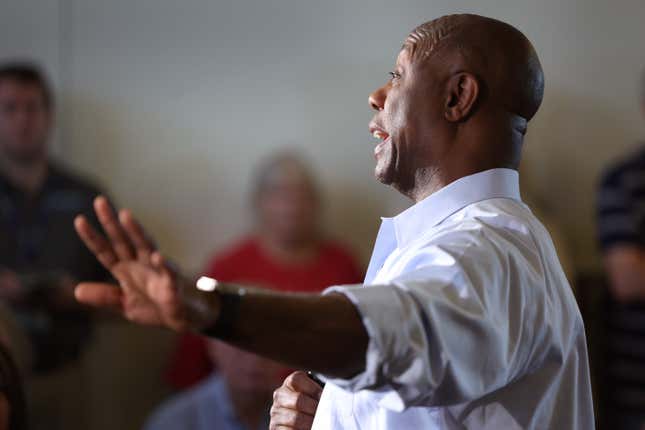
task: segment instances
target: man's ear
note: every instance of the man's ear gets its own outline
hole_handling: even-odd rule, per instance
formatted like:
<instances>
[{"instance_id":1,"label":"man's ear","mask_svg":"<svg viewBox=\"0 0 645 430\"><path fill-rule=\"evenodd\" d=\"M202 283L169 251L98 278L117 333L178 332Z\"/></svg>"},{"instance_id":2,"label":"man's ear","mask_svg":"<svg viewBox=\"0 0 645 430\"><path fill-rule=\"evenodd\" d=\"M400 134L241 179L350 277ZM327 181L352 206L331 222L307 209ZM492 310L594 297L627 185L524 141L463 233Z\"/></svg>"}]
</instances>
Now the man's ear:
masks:
<instances>
[{"instance_id":1,"label":"man's ear","mask_svg":"<svg viewBox=\"0 0 645 430\"><path fill-rule=\"evenodd\" d=\"M459 122L464 120L473 112L480 93L480 85L478 80L473 74L465 72L454 74L448 81L446 89L445 118L451 122Z\"/></svg>"}]
</instances>

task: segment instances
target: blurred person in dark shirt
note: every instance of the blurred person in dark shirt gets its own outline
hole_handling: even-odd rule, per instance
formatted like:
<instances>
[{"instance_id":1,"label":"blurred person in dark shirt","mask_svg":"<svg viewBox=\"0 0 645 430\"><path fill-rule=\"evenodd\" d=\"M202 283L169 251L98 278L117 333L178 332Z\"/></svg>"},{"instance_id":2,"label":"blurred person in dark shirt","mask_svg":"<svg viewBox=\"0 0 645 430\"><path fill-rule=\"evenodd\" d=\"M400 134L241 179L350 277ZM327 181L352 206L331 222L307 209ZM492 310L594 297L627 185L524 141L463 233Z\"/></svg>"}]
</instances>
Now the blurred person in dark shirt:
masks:
<instances>
[{"instance_id":1,"label":"blurred person in dark shirt","mask_svg":"<svg viewBox=\"0 0 645 430\"><path fill-rule=\"evenodd\" d=\"M254 179L251 204L254 215L254 227L248 235L215 255L208 263L205 274L220 281L233 282L281 291L304 292L319 292L331 285L353 284L363 280L363 272L358 263L343 245L324 236L320 223L321 195L312 170L296 152L282 151L267 158L258 167ZM182 335L168 371L168 379L172 386L178 389L189 387L208 376L214 368L206 350L206 340L197 335Z\"/></svg>"},{"instance_id":2,"label":"blurred person in dark shirt","mask_svg":"<svg viewBox=\"0 0 645 430\"><path fill-rule=\"evenodd\" d=\"M598 236L608 278L611 301L609 308L607 325L608 333L605 352L607 380L603 387L603 397L606 401L606 422L617 428L628 430L645 428L645 331L645 143L641 143L637 150L623 157L605 170L600 183L597 199ZM645 71L642 78L641 97L642 112L645 116Z\"/></svg>"},{"instance_id":3,"label":"blurred person in dark shirt","mask_svg":"<svg viewBox=\"0 0 645 430\"><path fill-rule=\"evenodd\" d=\"M21 342L22 333L16 331L13 318L6 308L0 306L0 430L28 430L28 422L27 407L23 384L24 364L19 362L21 358Z\"/></svg>"},{"instance_id":4,"label":"blurred person in dark shirt","mask_svg":"<svg viewBox=\"0 0 645 430\"><path fill-rule=\"evenodd\" d=\"M80 414L71 422L62 417L65 402L70 403L82 390L75 366L91 331L90 314L73 299L73 288L76 280L88 277L106 277L103 271L76 236L73 227L74 216L79 212L92 216L92 200L101 190L49 159L49 143L54 117L54 100L49 84L38 67L28 62L0 63L0 238L0 298L11 310L31 341L34 352L32 371L29 383L34 428L83 428ZM60 389L69 383L70 392Z\"/></svg>"}]
</instances>

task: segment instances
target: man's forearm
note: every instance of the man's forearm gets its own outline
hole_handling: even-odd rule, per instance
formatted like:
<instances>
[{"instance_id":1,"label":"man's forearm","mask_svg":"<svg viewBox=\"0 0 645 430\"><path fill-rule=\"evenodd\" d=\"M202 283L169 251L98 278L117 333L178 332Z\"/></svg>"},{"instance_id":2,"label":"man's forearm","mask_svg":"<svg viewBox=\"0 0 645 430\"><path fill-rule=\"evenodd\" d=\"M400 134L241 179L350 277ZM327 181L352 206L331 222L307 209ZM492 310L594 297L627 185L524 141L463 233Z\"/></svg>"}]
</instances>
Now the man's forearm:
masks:
<instances>
[{"instance_id":1,"label":"man's forearm","mask_svg":"<svg viewBox=\"0 0 645 430\"><path fill-rule=\"evenodd\" d=\"M256 292L252 290L241 298L230 336L225 340L242 348L295 367L313 370L337 377L350 377L364 370L368 336L356 307L343 295L283 294L263 292Z\"/></svg>"}]
</instances>

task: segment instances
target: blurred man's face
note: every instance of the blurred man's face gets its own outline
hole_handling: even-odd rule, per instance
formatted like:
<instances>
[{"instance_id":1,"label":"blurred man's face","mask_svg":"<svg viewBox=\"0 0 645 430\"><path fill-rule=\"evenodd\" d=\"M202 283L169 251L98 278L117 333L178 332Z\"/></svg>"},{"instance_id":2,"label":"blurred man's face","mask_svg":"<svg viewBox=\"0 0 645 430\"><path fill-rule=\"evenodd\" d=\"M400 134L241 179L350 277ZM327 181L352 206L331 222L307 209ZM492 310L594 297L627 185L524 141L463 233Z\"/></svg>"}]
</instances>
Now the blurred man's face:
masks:
<instances>
[{"instance_id":1,"label":"blurred man's face","mask_svg":"<svg viewBox=\"0 0 645 430\"><path fill-rule=\"evenodd\" d=\"M267 396L270 400L270 394L279 386L284 375L284 367L275 362L269 360L248 352L235 348L225 343L217 341L210 341L208 346L211 357L216 365L219 373L225 378L228 384L232 389L252 395Z\"/></svg>"},{"instance_id":2,"label":"blurred man's face","mask_svg":"<svg viewBox=\"0 0 645 430\"><path fill-rule=\"evenodd\" d=\"M23 164L29 164L43 159L47 154L47 141L50 129L51 115L45 101L41 90L38 86L9 79L0 80L0 153L11 161Z\"/></svg>"},{"instance_id":3,"label":"blurred man's face","mask_svg":"<svg viewBox=\"0 0 645 430\"><path fill-rule=\"evenodd\" d=\"M309 240L315 235L318 219L318 202L313 186L305 175L297 169L285 168L275 172L268 179L259 196L257 202L260 220L262 228L270 231L272 236L284 243L297 243Z\"/></svg>"}]
</instances>

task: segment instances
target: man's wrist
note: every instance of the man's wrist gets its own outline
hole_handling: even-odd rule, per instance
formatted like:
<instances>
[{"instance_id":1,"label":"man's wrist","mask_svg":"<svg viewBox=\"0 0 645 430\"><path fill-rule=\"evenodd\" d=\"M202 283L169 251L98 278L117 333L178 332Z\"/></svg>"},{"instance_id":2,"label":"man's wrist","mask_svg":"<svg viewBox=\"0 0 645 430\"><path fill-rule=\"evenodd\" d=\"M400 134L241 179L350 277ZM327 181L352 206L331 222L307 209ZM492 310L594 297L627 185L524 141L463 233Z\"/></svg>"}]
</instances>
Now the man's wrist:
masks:
<instances>
[{"instance_id":1,"label":"man's wrist","mask_svg":"<svg viewBox=\"0 0 645 430\"><path fill-rule=\"evenodd\" d=\"M206 336L225 340L229 340L234 336L235 328L238 319L239 311L242 299L246 293L246 289L232 285L222 284L218 284L211 293L219 298L219 311L216 319L201 329L200 333Z\"/></svg>"},{"instance_id":2,"label":"man's wrist","mask_svg":"<svg viewBox=\"0 0 645 430\"><path fill-rule=\"evenodd\" d=\"M181 280L181 288L185 310L186 329L195 332L200 332L207 327L211 326L218 319L221 306L220 298L218 294L211 291L205 291L197 288L196 282L187 278Z\"/></svg>"},{"instance_id":3,"label":"man's wrist","mask_svg":"<svg viewBox=\"0 0 645 430\"><path fill-rule=\"evenodd\" d=\"M248 289L237 285L221 283L212 278L202 277L183 288L186 293L184 296L187 309L188 328L193 331L211 337L222 339L230 339L233 335L242 299Z\"/></svg>"}]
</instances>

